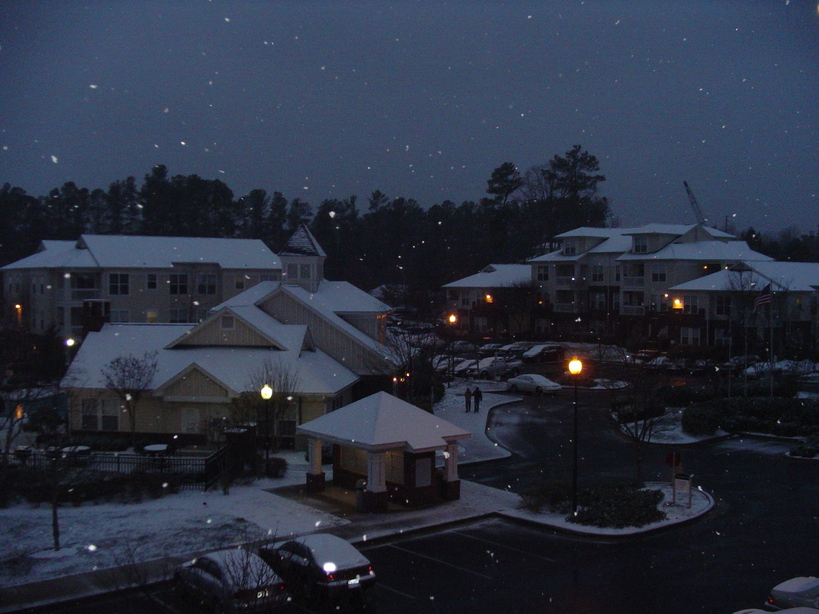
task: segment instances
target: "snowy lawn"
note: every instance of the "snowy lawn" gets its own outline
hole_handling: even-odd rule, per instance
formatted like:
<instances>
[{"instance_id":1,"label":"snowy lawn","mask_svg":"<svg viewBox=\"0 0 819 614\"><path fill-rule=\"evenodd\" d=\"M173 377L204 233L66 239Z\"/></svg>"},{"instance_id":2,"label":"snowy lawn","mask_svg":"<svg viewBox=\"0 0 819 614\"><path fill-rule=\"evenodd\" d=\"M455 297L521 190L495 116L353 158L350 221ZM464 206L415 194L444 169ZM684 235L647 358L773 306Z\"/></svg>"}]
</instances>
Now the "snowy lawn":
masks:
<instances>
[{"instance_id":1,"label":"snowy lawn","mask_svg":"<svg viewBox=\"0 0 819 614\"><path fill-rule=\"evenodd\" d=\"M0 557L0 587L111 567L169 556L183 556L196 552L224 547L253 540L313 532L319 527L328 527L348 522L334 516L301 505L265 491L294 482L286 477L282 480L260 480L251 485L232 487L228 496L220 490L202 491L185 491L158 499L132 504L105 503L59 508L62 550L54 552L51 534L51 510L47 504L35 507L24 503L0 510L0 535L4 536ZM304 473L289 471L300 484L304 480Z\"/></svg>"}]
</instances>

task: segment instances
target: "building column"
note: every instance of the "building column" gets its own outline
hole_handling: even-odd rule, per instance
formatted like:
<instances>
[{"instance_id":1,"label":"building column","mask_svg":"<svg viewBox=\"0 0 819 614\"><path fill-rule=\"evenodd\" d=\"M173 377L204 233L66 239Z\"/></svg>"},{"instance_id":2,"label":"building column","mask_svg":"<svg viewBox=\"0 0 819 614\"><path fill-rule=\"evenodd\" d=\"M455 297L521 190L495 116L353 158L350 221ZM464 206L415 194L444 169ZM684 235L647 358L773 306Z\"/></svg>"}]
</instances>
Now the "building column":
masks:
<instances>
[{"instance_id":1,"label":"building column","mask_svg":"<svg viewBox=\"0 0 819 614\"><path fill-rule=\"evenodd\" d=\"M309 468L306 477L307 490L311 492L323 491L325 487L325 475L322 469L322 439L310 438L308 441L308 458Z\"/></svg>"},{"instance_id":2,"label":"building column","mask_svg":"<svg viewBox=\"0 0 819 614\"><path fill-rule=\"evenodd\" d=\"M381 453L367 452L368 466L368 474L367 487L365 493L365 506L368 511L375 512L382 512L387 511L388 495L386 484L386 454L382 452Z\"/></svg>"},{"instance_id":3,"label":"building column","mask_svg":"<svg viewBox=\"0 0 819 614\"><path fill-rule=\"evenodd\" d=\"M444 482L441 486L440 496L446 500L456 500L460 498L460 482L457 469L458 457L458 441L453 442L448 442L444 455L445 459L445 465Z\"/></svg>"}]
</instances>

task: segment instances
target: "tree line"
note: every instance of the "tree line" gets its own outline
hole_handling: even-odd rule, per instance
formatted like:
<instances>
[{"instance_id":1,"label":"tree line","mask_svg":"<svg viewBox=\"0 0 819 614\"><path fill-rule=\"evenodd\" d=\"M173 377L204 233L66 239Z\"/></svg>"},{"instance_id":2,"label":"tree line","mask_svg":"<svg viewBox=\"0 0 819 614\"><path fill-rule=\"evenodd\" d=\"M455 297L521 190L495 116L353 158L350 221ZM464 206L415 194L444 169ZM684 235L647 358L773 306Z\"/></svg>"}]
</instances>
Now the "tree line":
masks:
<instances>
[{"instance_id":1,"label":"tree line","mask_svg":"<svg viewBox=\"0 0 819 614\"><path fill-rule=\"evenodd\" d=\"M474 273L490 263L516 263L547 251L554 236L578 226L602 227L615 224L607 199L599 194L604 178L597 158L577 144L568 151L521 173L513 162L500 163L487 180L486 196L476 201L467 200L457 203L447 200L425 208L412 198L390 196L376 189L362 204L356 196L324 200L315 205L300 198L287 198L282 192L257 189L237 198L226 183L193 175L171 175L165 165L154 166L139 185L134 176L112 182L107 189L90 189L68 182L44 196L34 196L7 183L0 188L0 266L33 254L42 239L74 240L84 233L105 234L247 238L260 239L277 253L300 223L306 223L329 256L324 270L328 279L346 280L367 291L384 283L408 287L409 303L419 307L429 306L442 285ZM751 247L772 255L798 253L800 260L819 260L819 242L791 236L780 241L749 230Z\"/></svg>"}]
</instances>

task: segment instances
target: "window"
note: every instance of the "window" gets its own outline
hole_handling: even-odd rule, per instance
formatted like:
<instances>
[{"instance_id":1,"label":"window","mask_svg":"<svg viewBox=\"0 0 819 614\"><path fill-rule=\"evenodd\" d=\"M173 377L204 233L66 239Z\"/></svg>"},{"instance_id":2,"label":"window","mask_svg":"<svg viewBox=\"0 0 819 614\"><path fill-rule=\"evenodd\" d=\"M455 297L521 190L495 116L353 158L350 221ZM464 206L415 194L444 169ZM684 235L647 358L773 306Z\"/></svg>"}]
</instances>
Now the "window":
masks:
<instances>
[{"instance_id":1,"label":"window","mask_svg":"<svg viewBox=\"0 0 819 614\"><path fill-rule=\"evenodd\" d=\"M577 243L573 240L567 240L564 244L563 251L564 255L571 256L576 255L577 251Z\"/></svg>"},{"instance_id":2,"label":"window","mask_svg":"<svg viewBox=\"0 0 819 614\"><path fill-rule=\"evenodd\" d=\"M310 270L310 265L308 264L302 264L300 267L300 275L302 279L308 279L311 277Z\"/></svg>"},{"instance_id":3,"label":"window","mask_svg":"<svg viewBox=\"0 0 819 614\"><path fill-rule=\"evenodd\" d=\"M119 431L119 420L118 401L111 399L107 399L101 403L101 430L106 431Z\"/></svg>"},{"instance_id":4,"label":"window","mask_svg":"<svg viewBox=\"0 0 819 614\"><path fill-rule=\"evenodd\" d=\"M148 310L146 314L146 322L149 323L156 323L158 315L157 311L155 310Z\"/></svg>"},{"instance_id":5,"label":"window","mask_svg":"<svg viewBox=\"0 0 819 614\"><path fill-rule=\"evenodd\" d=\"M269 281L276 281L280 280L278 274L273 273L275 274L262 274L259 276L260 282Z\"/></svg>"},{"instance_id":6,"label":"window","mask_svg":"<svg viewBox=\"0 0 819 614\"><path fill-rule=\"evenodd\" d=\"M691 327L681 327L680 338L680 344L700 345L700 329Z\"/></svg>"},{"instance_id":7,"label":"window","mask_svg":"<svg viewBox=\"0 0 819 614\"><path fill-rule=\"evenodd\" d=\"M294 281L298 279L298 265L292 263L287 265L287 276L290 281Z\"/></svg>"},{"instance_id":8,"label":"window","mask_svg":"<svg viewBox=\"0 0 819 614\"><path fill-rule=\"evenodd\" d=\"M604 282L604 267L601 265L592 265L591 277L591 281L598 283Z\"/></svg>"},{"instance_id":9,"label":"window","mask_svg":"<svg viewBox=\"0 0 819 614\"><path fill-rule=\"evenodd\" d=\"M648 241L647 237L643 236L635 236L633 239L633 249L634 253L648 253Z\"/></svg>"},{"instance_id":10,"label":"window","mask_svg":"<svg viewBox=\"0 0 819 614\"><path fill-rule=\"evenodd\" d=\"M715 303L715 314L719 316L730 316L731 308L731 296L725 296L717 295Z\"/></svg>"},{"instance_id":11,"label":"window","mask_svg":"<svg viewBox=\"0 0 819 614\"><path fill-rule=\"evenodd\" d=\"M197 293L201 295L216 295L216 274L210 273L200 273L197 278Z\"/></svg>"},{"instance_id":12,"label":"window","mask_svg":"<svg viewBox=\"0 0 819 614\"><path fill-rule=\"evenodd\" d=\"M621 281L622 273L622 265L616 265L615 268L615 279L616 283Z\"/></svg>"},{"instance_id":13,"label":"window","mask_svg":"<svg viewBox=\"0 0 819 614\"><path fill-rule=\"evenodd\" d=\"M157 274L153 273L148 273L147 276L146 288L149 290L153 290L157 288Z\"/></svg>"},{"instance_id":14,"label":"window","mask_svg":"<svg viewBox=\"0 0 819 614\"><path fill-rule=\"evenodd\" d=\"M169 323L188 323L188 310L185 308L171 308L169 315Z\"/></svg>"},{"instance_id":15,"label":"window","mask_svg":"<svg viewBox=\"0 0 819 614\"><path fill-rule=\"evenodd\" d=\"M129 310L125 309L110 309L110 323L126 323L130 321L129 316Z\"/></svg>"},{"instance_id":16,"label":"window","mask_svg":"<svg viewBox=\"0 0 819 614\"><path fill-rule=\"evenodd\" d=\"M111 273L109 276L109 295L129 295L129 275L124 273Z\"/></svg>"},{"instance_id":17,"label":"window","mask_svg":"<svg viewBox=\"0 0 819 614\"><path fill-rule=\"evenodd\" d=\"M169 287L171 295L183 295L188 293L188 278L187 274L181 273L172 273L170 276Z\"/></svg>"},{"instance_id":18,"label":"window","mask_svg":"<svg viewBox=\"0 0 819 614\"><path fill-rule=\"evenodd\" d=\"M238 275L235 277L235 281L234 286L236 290L243 290L245 287L245 276L243 275Z\"/></svg>"},{"instance_id":19,"label":"window","mask_svg":"<svg viewBox=\"0 0 819 614\"><path fill-rule=\"evenodd\" d=\"M465 307L469 307L470 305L470 301L469 297L467 293L464 293L461 298L461 306Z\"/></svg>"},{"instance_id":20,"label":"window","mask_svg":"<svg viewBox=\"0 0 819 614\"><path fill-rule=\"evenodd\" d=\"M699 312L698 297L697 295L683 295L683 313L697 314Z\"/></svg>"},{"instance_id":21,"label":"window","mask_svg":"<svg viewBox=\"0 0 819 614\"><path fill-rule=\"evenodd\" d=\"M99 429L97 410L97 399L82 399L81 406L81 429L95 431Z\"/></svg>"},{"instance_id":22,"label":"window","mask_svg":"<svg viewBox=\"0 0 819 614\"><path fill-rule=\"evenodd\" d=\"M666 269L666 265L653 265L652 270L652 282L666 282L667 276Z\"/></svg>"},{"instance_id":23,"label":"window","mask_svg":"<svg viewBox=\"0 0 819 614\"><path fill-rule=\"evenodd\" d=\"M538 265L536 273L538 281L549 281L549 265Z\"/></svg>"}]
</instances>

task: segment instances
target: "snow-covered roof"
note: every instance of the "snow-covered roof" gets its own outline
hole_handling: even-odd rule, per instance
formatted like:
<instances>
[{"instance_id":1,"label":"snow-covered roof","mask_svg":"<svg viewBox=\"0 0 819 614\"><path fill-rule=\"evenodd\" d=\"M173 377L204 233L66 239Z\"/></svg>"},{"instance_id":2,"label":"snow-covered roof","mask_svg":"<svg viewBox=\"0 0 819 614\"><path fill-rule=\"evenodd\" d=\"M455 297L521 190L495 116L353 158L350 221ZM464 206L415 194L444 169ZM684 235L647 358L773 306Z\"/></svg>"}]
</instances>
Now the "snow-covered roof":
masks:
<instances>
[{"instance_id":1,"label":"snow-covered roof","mask_svg":"<svg viewBox=\"0 0 819 614\"><path fill-rule=\"evenodd\" d=\"M379 392L297 427L297 433L368 451L381 451L401 449L412 452L419 452L445 449L448 442L471 437L470 432L385 392Z\"/></svg>"},{"instance_id":2,"label":"snow-covered roof","mask_svg":"<svg viewBox=\"0 0 819 614\"><path fill-rule=\"evenodd\" d=\"M671 290L688 291L719 291L762 290L768 283L772 284L773 291L812 292L819 289L819 263L787 262L770 261L746 262L749 270L741 271L725 269L703 277L675 286Z\"/></svg>"},{"instance_id":3,"label":"snow-covered roof","mask_svg":"<svg viewBox=\"0 0 819 614\"><path fill-rule=\"evenodd\" d=\"M351 544L342 538L328 533L315 533L298 538L299 541L309 548L317 564L322 568L327 564L331 563L340 569L352 568L369 565L369 560Z\"/></svg>"},{"instance_id":4,"label":"snow-covered roof","mask_svg":"<svg viewBox=\"0 0 819 614\"><path fill-rule=\"evenodd\" d=\"M625 253L616 259L619 261L698 261L721 262L756 261L771 261L771 258L752 250L745 241L731 241L709 240L707 241L700 241L669 244L656 252L639 254L633 253Z\"/></svg>"},{"instance_id":5,"label":"snow-covered roof","mask_svg":"<svg viewBox=\"0 0 819 614\"><path fill-rule=\"evenodd\" d=\"M120 235L96 235L84 234L77 242L59 241L44 241L41 247L42 251L4 268L149 268L153 269L170 268L179 263L213 263L224 269L281 269L281 259L260 240L182 237L163 237Z\"/></svg>"},{"instance_id":6,"label":"snow-covered roof","mask_svg":"<svg viewBox=\"0 0 819 614\"><path fill-rule=\"evenodd\" d=\"M105 385L101 369L117 357L129 355L140 357L146 352L157 351L157 371L153 381L154 391L168 384L192 368L198 368L236 394L250 390L250 376L267 360L280 363L284 369L296 374L296 394L336 394L356 382L358 377L345 367L319 350L302 352L298 339L303 339L303 326L278 325L280 332L276 335L278 340L286 340L297 344L280 350L263 347L208 346L170 346L197 326L190 324L106 324L101 331L89 333L80 348L63 381L64 386L81 388L102 389Z\"/></svg>"},{"instance_id":7,"label":"snow-covered roof","mask_svg":"<svg viewBox=\"0 0 819 614\"><path fill-rule=\"evenodd\" d=\"M526 264L490 264L478 273L444 285L443 288L493 288L510 287L516 284L525 283L531 281L531 266Z\"/></svg>"},{"instance_id":8,"label":"snow-covered roof","mask_svg":"<svg viewBox=\"0 0 819 614\"><path fill-rule=\"evenodd\" d=\"M624 234L628 235L645 234L654 234L675 235L682 236L697 226L697 224L691 224L687 225L679 224L666 224L653 223L642 226L625 230ZM708 234L715 238L719 238L730 239L735 236L712 227L702 226L701 228Z\"/></svg>"},{"instance_id":9,"label":"snow-covered roof","mask_svg":"<svg viewBox=\"0 0 819 614\"><path fill-rule=\"evenodd\" d=\"M301 256L317 256L326 257L326 254L305 224L301 224L296 230L278 254L286 256L290 255Z\"/></svg>"}]
</instances>

